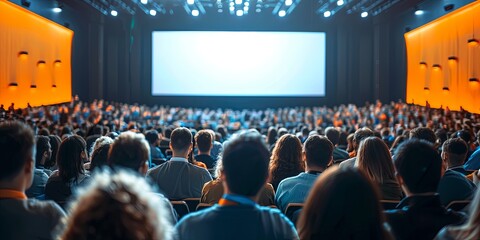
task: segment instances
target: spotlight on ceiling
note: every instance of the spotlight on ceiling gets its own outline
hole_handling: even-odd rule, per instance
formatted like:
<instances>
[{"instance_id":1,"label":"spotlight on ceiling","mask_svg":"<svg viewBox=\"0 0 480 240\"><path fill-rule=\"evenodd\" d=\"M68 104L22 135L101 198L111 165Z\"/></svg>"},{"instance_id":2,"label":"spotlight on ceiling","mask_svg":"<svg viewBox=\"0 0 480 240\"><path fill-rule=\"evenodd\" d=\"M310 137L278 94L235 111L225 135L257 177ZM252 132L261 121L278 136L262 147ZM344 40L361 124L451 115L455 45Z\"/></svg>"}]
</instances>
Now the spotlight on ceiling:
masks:
<instances>
[{"instance_id":1,"label":"spotlight on ceiling","mask_svg":"<svg viewBox=\"0 0 480 240\"><path fill-rule=\"evenodd\" d=\"M156 16L157 12L157 11L153 9L152 8L149 12L151 16Z\"/></svg>"},{"instance_id":2,"label":"spotlight on ceiling","mask_svg":"<svg viewBox=\"0 0 480 240\"><path fill-rule=\"evenodd\" d=\"M425 13L424 10L418 9L415 11L415 15L419 16L424 14Z\"/></svg>"},{"instance_id":3,"label":"spotlight on ceiling","mask_svg":"<svg viewBox=\"0 0 480 240\"><path fill-rule=\"evenodd\" d=\"M195 9L191 11L192 16L196 16L195 17L199 16L199 10Z\"/></svg>"},{"instance_id":4,"label":"spotlight on ceiling","mask_svg":"<svg viewBox=\"0 0 480 240\"><path fill-rule=\"evenodd\" d=\"M187 0L187 4L189 5L193 5L194 4L194 0Z\"/></svg>"},{"instance_id":5,"label":"spotlight on ceiling","mask_svg":"<svg viewBox=\"0 0 480 240\"><path fill-rule=\"evenodd\" d=\"M119 13L115 10L111 10L110 14L113 16L117 16L118 14Z\"/></svg>"},{"instance_id":6,"label":"spotlight on ceiling","mask_svg":"<svg viewBox=\"0 0 480 240\"><path fill-rule=\"evenodd\" d=\"M140 2L145 5L148 4L148 0L141 0Z\"/></svg>"},{"instance_id":7,"label":"spotlight on ceiling","mask_svg":"<svg viewBox=\"0 0 480 240\"><path fill-rule=\"evenodd\" d=\"M278 16L281 17L287 16L286 15L286 11L285 10L281 10L278 12Z\"/></svg>"},{"instance_id":8,"label":"spotlight on ceiling","mask_svg":"<svg viewBox=\"0 0 480 240\"><path fill-rule=\"evenodd\" d=\"M242 4L243 1L241 0L235 0L235 4L239 5Z\"/></svg>"},{"instance_id":9,"label":"spotlight on ceiling","mask_svg":"<svg viewBox=\"0 0 480 240\"><path fill-rule=\"evenodd\" d=\"M341 6L344 5L344 0L338 0L337 2L337 6Z\"/></svg>"},{"instance_id":10,"label":"spotlight on ceiling","mask_svg":"<svg viewBox=\"0 0 480 240\"><path fill-rule=\"evenodd\" d=\"M237 10L236 12L236 16L240 16L239 17L244 15L244 11L242 10Z\"/></svg>"},{"instance_id":11,"label":"spotlight on ceiling","mask_svg":"<svg viewBox=\"0 0 480 240\"><path fill-rule=\"evenodd\" d=\"M331 12L329 11L325 11L323 15L324 15L325 18L327 18L331 16Z\"/></svg>"},{"instance_id":12,"label":"spotlight on ceiling","mask_svg":"<svg viewBox=\"0 0 480 240\"><path fill-rule=\"evenodd\" d=\"M53 12L58 13L62 12L62 8L61 8L57 6L58 7L54 7L52 10Z\"/></svg>"},{"instance_id":13,"label":"spotlight on ceiling","mask_svg":"<svg viewBox=\"0 0 480 240\"><path fill-rule=\"evenodd\" d=\"M361 17L364 18L368 17L368 12L365 11L361 13Z\"/></svg>"},{"instance_id":14,"label":"spotlight on ceiling","mask_svg":"<svg viewBox=\"0 0 480 240\"><path fill-rule=\"evenodd\" d=\"M293 0L285 0L285 5L287 6L291 6L293 4Z\"/></svg>"}]
</instances>

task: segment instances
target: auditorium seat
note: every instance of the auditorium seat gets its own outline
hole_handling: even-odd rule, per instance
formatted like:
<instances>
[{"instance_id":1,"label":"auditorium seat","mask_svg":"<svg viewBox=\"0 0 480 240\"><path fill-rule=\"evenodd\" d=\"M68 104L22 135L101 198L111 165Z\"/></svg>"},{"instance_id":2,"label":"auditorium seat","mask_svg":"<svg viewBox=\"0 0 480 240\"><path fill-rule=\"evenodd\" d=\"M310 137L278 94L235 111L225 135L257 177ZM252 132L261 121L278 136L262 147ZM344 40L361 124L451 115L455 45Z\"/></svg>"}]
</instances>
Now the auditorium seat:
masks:
<instances>
[{"instance_id":1,"label":"auditorium seat","mask_svg":"<svg viewBox=\"0 0 480 240\"><path fill-rule=\"evenodd\" d=\"M387 200L380 200L380 202L384 210L388 210L395 209L396 207L400 202L401 201Z\"/></svg>"},{"instance_id":2,"label":"auditorium seat","mask_svg":"<svg viewBox=\"0 0 480 240\"><path fill-rule=\"evenodd\" d=\"M200 202L200 198L187 198L180 200L183 201L187 204L189 211L189 212L193 212L196 211L197 206Z\"/></svg>"},{"instance_id":3,"label":"auditorium seat","mask_svg":"<svg viewBox=\"0 0 480 240\"><path fill-rule=\"evenodd\" d=\"M290 203L287 206L286 210L285 208L285 215L291 220L295 223L296 218L295 220L294 216L299 214L294 214L298 211L302 211L300 210L304 207L304 203Z\"/></svg>"},{"instance_id":4,"label":"auditorium seat","mask_svg":"<svg viewBox=\"0 0 480 240\"><path fill-rule=\"evenodd\" d=\"M178 220L179 220L190 212L188 206L185 201L170 201L173 207L177 213L178 215Z\"/></svg>"},{"instance_id":5,"label":"auditorium seat","mask_svg":"<svg viewBox=\"0 0 480 240\"><path fill-rule=\"evenodd\" d=\"M471 202L471 200L461 200L457 201L453 201L448 204L447 209L450 209L456 211L461 211L465 209Z\"/></svg>"},{"instance_id":6,"label":"auditorium seat","mask_svg":"<svg viewBox=\"0 0 480 240\"><path fill-rule=\"evenodd\" d=\"M196 211L198 211L209 208L209 207L213 206L213 204L203 203L199 203L196 208Z\"/></svg>"}]
</instances>

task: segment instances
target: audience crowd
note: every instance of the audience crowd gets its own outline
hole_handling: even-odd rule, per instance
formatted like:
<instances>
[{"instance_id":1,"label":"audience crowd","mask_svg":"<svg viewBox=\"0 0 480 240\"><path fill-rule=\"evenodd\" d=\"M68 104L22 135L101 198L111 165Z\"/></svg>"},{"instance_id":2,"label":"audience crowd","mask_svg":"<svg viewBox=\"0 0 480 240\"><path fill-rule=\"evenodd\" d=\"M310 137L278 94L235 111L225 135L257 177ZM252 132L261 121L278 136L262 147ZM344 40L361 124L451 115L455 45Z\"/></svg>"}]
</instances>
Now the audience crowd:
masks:
<instances>
[{"instance_id":1,"label":"audience crowd","mask_svg":"<svg viewBox=\"0 0 480 240\"><path fill-rule=\"evenodd\" d=\"M99 100L87 104L76 97L68 104L20 109L0 107L0 239L401 239L480 239L480 193L477 187L480 177L480 117L462 110L455 112L448 109L435 109L396 102L384 104L379 101L359 107L351 104L332 107L301 107L257 110L204 109L157 106L131 105Z\"/></svg>"}]
</instances>

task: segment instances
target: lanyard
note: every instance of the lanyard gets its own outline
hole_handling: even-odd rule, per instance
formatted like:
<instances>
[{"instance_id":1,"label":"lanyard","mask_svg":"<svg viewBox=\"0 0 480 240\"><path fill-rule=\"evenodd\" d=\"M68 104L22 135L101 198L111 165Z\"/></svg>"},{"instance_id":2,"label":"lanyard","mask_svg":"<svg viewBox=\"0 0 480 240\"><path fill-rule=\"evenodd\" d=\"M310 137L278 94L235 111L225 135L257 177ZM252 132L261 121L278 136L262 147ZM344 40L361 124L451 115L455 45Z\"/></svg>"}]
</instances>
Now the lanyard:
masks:
<instances>
[{"instance_id":1,"label":"lanyard","mask_svg":"<svg viewBox=\"0 0 480 240\"><path fill-rule=\"evenodd\" d=\"M220 206L224 206L241 205L255 206L257 204L254 201L244 196L238 195L228 194L224 194L220 200L219 203Z\"/></svg>"}]
</instances>

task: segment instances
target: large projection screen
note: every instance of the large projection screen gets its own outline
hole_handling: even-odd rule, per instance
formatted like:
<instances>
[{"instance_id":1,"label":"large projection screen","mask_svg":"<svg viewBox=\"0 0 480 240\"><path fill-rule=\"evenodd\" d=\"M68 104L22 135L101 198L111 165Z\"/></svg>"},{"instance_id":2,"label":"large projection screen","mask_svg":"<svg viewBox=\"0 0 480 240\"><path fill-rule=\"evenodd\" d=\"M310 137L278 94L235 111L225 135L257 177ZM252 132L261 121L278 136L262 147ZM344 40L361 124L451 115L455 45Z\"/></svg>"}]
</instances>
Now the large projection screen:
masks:
<instances>
[{"instance_id":1,"label":"large projection screen","mask_svg":"<svg viewBox=\"0 0 480 240\"><path fill-rule=\"evenodd\" d=\"M201 31L153 31L152 36L152 96L238 96L321 97L325 96L325 32L257 32Z\"/></svg>"}]
</instances>

